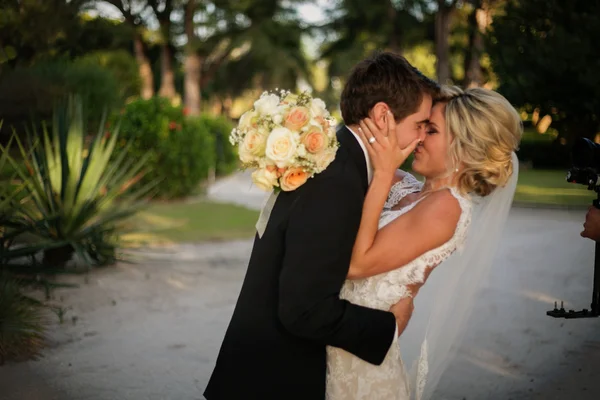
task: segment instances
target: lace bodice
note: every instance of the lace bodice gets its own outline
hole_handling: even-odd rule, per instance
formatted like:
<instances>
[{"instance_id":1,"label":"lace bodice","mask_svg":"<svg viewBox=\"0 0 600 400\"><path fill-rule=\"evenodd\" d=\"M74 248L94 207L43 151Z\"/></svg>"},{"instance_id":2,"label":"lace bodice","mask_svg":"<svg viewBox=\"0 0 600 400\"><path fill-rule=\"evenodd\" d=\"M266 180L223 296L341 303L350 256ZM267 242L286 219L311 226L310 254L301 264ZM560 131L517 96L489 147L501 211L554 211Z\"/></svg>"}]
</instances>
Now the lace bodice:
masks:
<instances>
[{"instance_id":1,"label":"lace bodice","mask_svg":"<svg viewBox=\"0 0 600 400\"><path fill-rule=\"evenodd\" d=\"M453 237L447 242L441 246L425 253L411 262L392 271L361 280L347 281L342 289L341 297L355 303L374 308L388 310L390 306L407 295L406 285L423 282L427 267L438 265L447 258L456 250L461 250L471 218L471 201L458 193L457 189L449 188L450 192L458 201L462 211ZM403 179L392 186L379 221L380 229L412 209L420 200L414 202L399 209L392 209L408 194L418 192L422 189L423 183L419 181L411 174L405 172Z\"/></svg>"},{"instance_id":2,"label":"lace bodice","mask_svg":"<svg viewBox=\"0 0 600 400\"><path fill-rule=\"evenodd\" d=\"M427 350L427 342L423 342L417 375L414 383L409 382L401 357L397 337L380 366L374 366L341 349L327 346L327 400L368 400L375 399L398 400L411 400L411 391L419 400L423 391L428 373ZM443 245L423 254L411 262L392 271L361 280L347 280L339 296L356 304L387 311L390 307L408 294L406 285L423 282L427 266L437 266L455 251L462 248L471 218L471 200L460 195L455 189L450 188L450 192L458 201L462 211L453 237ZM408 194L421 191L423 184L410 174L406 173L402 180L392 187L379 221L379 230L413 208L420 200L398 209L392 209Z\"/></svg>"}]
</instances>

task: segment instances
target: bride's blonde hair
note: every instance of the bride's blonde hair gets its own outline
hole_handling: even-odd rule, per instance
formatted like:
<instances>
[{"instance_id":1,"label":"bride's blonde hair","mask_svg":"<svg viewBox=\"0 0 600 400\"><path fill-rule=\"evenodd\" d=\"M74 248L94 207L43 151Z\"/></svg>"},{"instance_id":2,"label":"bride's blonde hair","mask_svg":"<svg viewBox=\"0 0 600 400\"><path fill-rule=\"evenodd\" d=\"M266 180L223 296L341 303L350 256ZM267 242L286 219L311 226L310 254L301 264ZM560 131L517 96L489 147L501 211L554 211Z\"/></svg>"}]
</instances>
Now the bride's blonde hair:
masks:
<instances>
[{"instance_id":1,"label":"bride's blonde hair","mask_svg":"<svg viewBox=\"0 0 600 400\"><path fill-rule=\"evenodd\" d=\"M480 196L488 196L496 187L505 185L513 172L512 157L512 152L516 150L522 137L523 128L520 116L511 104L501 95L493 91L481 88L474 88L463 90L457 87L444 86L436 103L445 103L446 128L452 138L449 147L450 164L453 169L460 167L457 178L457 188L463 194L474 193Z\"/></svg>"}]
</instances>

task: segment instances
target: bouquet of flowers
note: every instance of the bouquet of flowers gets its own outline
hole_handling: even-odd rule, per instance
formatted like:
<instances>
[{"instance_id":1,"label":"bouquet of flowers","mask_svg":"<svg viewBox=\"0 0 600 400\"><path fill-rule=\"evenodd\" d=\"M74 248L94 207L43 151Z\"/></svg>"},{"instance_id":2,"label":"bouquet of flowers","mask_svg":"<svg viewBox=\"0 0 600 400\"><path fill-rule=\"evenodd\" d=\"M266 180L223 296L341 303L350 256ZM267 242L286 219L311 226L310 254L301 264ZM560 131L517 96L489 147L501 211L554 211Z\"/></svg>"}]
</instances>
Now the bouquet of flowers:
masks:
<instances>
[{"instance_id":1,"label":"bouquet of flowers","mask_svg":"<svg viewBox=\"0 0 600 400\"><path fill-rule=\"evenodd\" d=\"M242 115L237 128L233 129L230 138L231 143L238 146L240 159L244 167L257 169L252 173L252 180L260 188L267 191L274 190L277 194L280 190L292 191L304 184L310 178L326 169L334 159L339 145L336 136L335 127L336 121L329 113L324 102L317 98L313 98L307 93L293 94L288 91L282 90L278 92L264 92L254 104L253 108Z\"/></svg>"}]
</instances>

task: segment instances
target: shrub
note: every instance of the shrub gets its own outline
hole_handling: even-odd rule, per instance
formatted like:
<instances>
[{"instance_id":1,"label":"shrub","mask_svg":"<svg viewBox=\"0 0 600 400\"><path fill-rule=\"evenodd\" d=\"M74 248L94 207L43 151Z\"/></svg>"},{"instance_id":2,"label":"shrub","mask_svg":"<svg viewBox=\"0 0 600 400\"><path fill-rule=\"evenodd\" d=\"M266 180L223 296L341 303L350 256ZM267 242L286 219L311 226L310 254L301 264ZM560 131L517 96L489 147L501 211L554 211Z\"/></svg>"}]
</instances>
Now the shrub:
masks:
<instances>
[{"instance_id":1,"label":"shrub","mask_svg":"<svg viewBox=\"0 0 600 400\"><path fill-rule=\"evenodd\" d=\"M87 54L79 60L81 64L88 65L98 65L107 70L113 75L118 85L118 91L120 99L125 99L139 95L141 88L141 83L138 66L134 57L125 50L117 50L115 51L99 51Z\"/></svg>"},{"instance_id":2,"label":"shrub","mask_svg":"<svg viewBox=\"0 0 600 400\"><path fill-rule=\"evenodd\" d=\"M194 192L202 181L207 178L210 167L214 165L215 160L214 147L214 140L208 130L204 121L198 118L185 118L182 108L171 105L167 99L157 97L147 100L138 99L128 104L125 108L120 129L120 134L124 141L132 140L132 146L126 150L121 142L117 152L127 151L127 158L134 159L143 156L149 157L146 166L148 172L137 185L142 185L152 182L156 182L155 191L158 197L165 199L182 198Z\"/></svg>"},{"instance_id":3,"label":"shrub","mask_svg":"<svg viewBox=\"0 0 600 400\"><path fill-rule=\"evenodd\" d=\"M229 138L233 125L231 121L225 117L220 116L216 117L205 115L200 118L214 138L215 147L216 167L216 175L225 175L230 173L235 170L239 163L236 149L229 143Z\"/></svg>"},{"instance_id":4,"label":"shrub","mask_svg":"<svg viewBox=\"0 0 600 400\"><path fill-rule=\"evenodd\" d=\"M99 123L104 109L119 107L123 102L119 90L119 85L111 72L96 64L84 62L54 61L23 68L19 68L3 74L0 79L0 119L4 120L2 132L5 138L11 135L13 126L20 132L23 127L31 123L32 116L35 122L50 118L56 105L71 94L79 94L85 103L94 106L87 108L87 114L84 118L88 124Z\"/></svg>"},{"instance_id":5,"label":"shrub","mask_svg":"<svg viewBox=\"0 0 600 400\"><path fill-rule=\"evenodd\" d=\"M540 134L531 129L526 129L519 147L517 154L519 158L522 162L530 163L533 168L540 169L561 169L571 167L571 158L569 146L561 143L561 139L557 138L557 134L545 133L547 134Z\"/></svg>"}]
</instances>

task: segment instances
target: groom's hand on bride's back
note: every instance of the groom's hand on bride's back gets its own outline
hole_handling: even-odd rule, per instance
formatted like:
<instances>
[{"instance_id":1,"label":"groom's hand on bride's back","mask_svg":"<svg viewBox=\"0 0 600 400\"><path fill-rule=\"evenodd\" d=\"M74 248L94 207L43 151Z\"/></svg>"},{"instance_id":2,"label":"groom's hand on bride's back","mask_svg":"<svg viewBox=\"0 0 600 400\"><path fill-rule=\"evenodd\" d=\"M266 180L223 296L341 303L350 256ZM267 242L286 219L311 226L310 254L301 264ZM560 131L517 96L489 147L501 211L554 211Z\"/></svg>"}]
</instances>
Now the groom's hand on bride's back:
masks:
<instances>
[{"instance_id":1,"label":"groom's hand on bride's back","mask_svg":"<svg viewBox=\"0 0 600 400\"><path fill-rule=\"evenodd\" d=\"M406 287L410 295L402 299L390 308L390 310L395 316L398 328L398 336L400 336L406 328L414 310L414 298L418 293L420 289L426 282L434 267L430 267L425 270L423 282L410 285Z\"/></svg>"},{"instance_id":2,"label":"groom's hand on bride's back","mask_svg":"<svg viewBox=\"0 0 600 400\"><path fill-rule=\"evenodd\" d=\"M414 310L414 304L412 295L407 297L403 298L391 307L390 310L395 316L398 329L397 332L398 336L400 336L406 328Z\"/></svg>"}]
</instances>

